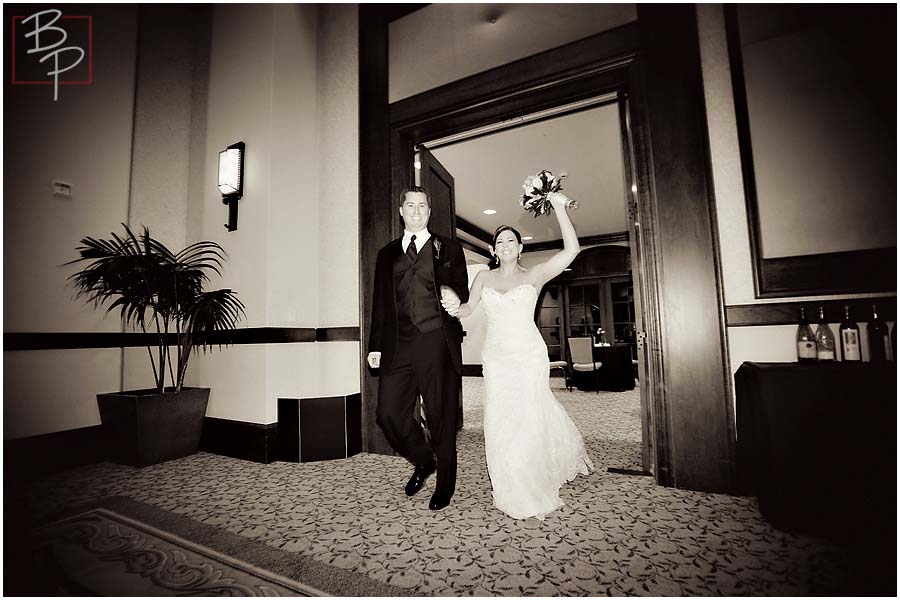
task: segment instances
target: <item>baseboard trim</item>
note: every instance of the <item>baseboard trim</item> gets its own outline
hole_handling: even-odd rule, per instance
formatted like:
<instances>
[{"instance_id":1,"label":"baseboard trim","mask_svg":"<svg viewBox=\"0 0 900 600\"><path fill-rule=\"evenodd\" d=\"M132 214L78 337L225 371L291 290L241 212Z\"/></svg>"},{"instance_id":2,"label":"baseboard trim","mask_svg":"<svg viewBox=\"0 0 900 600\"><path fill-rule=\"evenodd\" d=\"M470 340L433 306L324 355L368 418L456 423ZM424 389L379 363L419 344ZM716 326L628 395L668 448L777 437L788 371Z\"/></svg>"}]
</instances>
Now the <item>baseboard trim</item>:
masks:
<instances>
[{"instance_id":1,"label":"baseboard trim","mask_svg":"<svg viewBox=\"0 0 900 600\"><path fill-rule=\"evenodd\" d=\"M4 481L9 483L29 480L82 466L110 460L110 454L105 439L102 424L80 428L4 441ZM209 417L205 417L203 432L200 443L200 451L261 463L270 463L277 460L277 422L267 425Z\"/></svg>"},{"instance_id":2,"label":"baseboard trim","mask_svg":"<svg viewBox=\"0 0 900 600\"><path fill-rule=\"evenodd\" d=\"M461 372L462 376L473 377L483 377L483 365L479 364L463 364Z\"/></svg>"},{"instance_id":3,"label":"baseboard trim","mask_svg":"<svg viewBox=\"0 0 900 600\"><path fill-rule=\"evenodd\" d=\"M278 460L277 452L278 446L278 423L261 424L211 417L207 416L204 420L203 432L200 443L200 451L261 463L267 464Z\"/></svg>"},{"instance_id":4,"label":"baseboard trim","mask_svg":"<svg viewBox=\"0 0 900 600\"><path fill-rule=\"evenodd\" d=\"M97 425L87 427L4 441L4 482L28 480L89 464L106 461L108 455L103 437L102 426Z\"/></svg>"}]
</instances>

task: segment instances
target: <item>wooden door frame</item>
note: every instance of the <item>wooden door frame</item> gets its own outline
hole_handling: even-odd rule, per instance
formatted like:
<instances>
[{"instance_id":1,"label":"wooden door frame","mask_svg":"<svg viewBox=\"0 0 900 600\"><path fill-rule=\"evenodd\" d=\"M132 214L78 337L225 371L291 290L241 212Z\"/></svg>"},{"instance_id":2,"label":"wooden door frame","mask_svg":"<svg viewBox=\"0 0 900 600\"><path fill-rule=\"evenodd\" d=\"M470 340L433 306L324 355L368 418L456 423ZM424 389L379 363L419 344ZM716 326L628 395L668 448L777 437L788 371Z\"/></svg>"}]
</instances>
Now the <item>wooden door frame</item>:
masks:
<instances>
[{"instance_id":1,"label":"wooden door frame","mask_svg":"<svg viewBox=\"0 0 900 600\"><path fill-rule=\"evenodd\" d=\"M364 451L391 453L374 419L377 384L364 367L371 310L372 272L377 250L400 234L394 199L413 181L412 157L416 143L612 92L628 99L630 126L627 136L634 158L643 247L641 281L644 321L648 347L647 373L651 399L651 432L656 481L661 485L724 493L734 489L734 428L718 250L695 12L694 6L638 7L639 21L389 104L387 100L387 26L390 19L374 5L360 5L360 153L361 345ZM691 287L663 275L663 263L692 271ZM684 320L710 318L710 305L714 322L692 334ZM678 155L683 173L672 169L673 156ZM685 356L680 347L690 347L697 355ZM687 230L693 237L678 238Z\"/></svg>"}]
</instances>

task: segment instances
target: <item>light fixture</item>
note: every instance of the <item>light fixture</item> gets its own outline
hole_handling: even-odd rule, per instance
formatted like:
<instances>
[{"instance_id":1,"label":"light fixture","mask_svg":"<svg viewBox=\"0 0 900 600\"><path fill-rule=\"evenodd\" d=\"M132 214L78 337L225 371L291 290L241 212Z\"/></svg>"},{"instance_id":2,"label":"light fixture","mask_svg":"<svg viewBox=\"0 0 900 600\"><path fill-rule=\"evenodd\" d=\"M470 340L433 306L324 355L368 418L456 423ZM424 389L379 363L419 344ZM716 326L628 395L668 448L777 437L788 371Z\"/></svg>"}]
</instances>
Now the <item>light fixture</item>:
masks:
<instances>
[{"instance_id":1,"label":"light fixture","mask_svg":"<svg viewBox=\"0 0 900 600\"><path fill-rule=\"evenodd\" d=\"M533 239L533 236L523 236L522 239L522 241L529 241Z\"/></svg>"},{"instance_id":2,"label":"light fixture","mask_svg":"<svg viewBox=\"0 0 900 600\"><path fill-rule=\"evenodd\" d=\"M421 164L417 159L414 163L414 168L418 170L421 170Z\"/></svg>"},{"instance_id":3,"label":"light fixture","mask_svg":"<svg viewBox=\"0 0 900 600\"><path fill-rule=\"evenodd\" d=\"M238 200L243 196L245 148L244 142L237 142L219 153L218 172L218 188L222 196L222 202L229 207L228 223L224 225L229 232L237 229Z\"/></svg>"},{"instance_id":4,"label":"light fixture","mask_svg":"<svg viewBox=\"0 0 900 600\"><path fill-rule=\"evenodd\" d=\"M493 209L485 209L484 211L483 209L483 214L488 215L493 215L497 213L497 211Z\"/></svg>"}]
</instances>

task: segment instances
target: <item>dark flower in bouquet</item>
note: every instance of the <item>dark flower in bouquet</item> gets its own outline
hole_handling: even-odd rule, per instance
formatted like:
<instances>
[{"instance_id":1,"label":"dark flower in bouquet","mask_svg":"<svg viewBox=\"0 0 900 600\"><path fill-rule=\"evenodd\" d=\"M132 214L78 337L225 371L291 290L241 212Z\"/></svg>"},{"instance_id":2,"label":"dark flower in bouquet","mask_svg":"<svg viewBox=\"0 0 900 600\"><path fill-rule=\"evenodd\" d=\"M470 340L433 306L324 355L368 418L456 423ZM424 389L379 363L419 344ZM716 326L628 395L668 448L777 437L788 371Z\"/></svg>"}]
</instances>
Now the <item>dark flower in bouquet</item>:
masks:
<instances>
[{"instance_id":1,"label":"dark flower in bouquet","mask_svg":"<svg viewBox=\"0 0 900 600\"><path fill-rule=\"evenodd\" d=\"M534 217L541 215L546 215L550 213L552 206L549 198L551 194L559 194L562 189L562 179L568 175L564 172L557 177L547 170L543 170L535 175L527 177L523 184L524 193L519 202L525 210L532 213ZM577 201L567 198L567 208L578 208Z\"/></svg>"}]
</instances>

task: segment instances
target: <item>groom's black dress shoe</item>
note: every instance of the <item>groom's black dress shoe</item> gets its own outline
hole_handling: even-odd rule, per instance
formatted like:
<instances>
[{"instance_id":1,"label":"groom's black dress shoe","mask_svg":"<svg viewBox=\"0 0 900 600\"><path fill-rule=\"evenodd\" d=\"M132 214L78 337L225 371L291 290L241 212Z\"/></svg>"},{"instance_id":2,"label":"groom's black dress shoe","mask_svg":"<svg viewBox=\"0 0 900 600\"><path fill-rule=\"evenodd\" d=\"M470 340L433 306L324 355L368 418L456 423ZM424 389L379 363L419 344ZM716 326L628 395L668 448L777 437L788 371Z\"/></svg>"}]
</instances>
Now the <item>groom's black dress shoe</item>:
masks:
<instances>
[{"instance_id":1,"label":"groom's black dress shoe","mask_svg":"<svg viewBox=\"0 0 900 600\"><path fill-rule=\"evenodd\" d=\"M450 493L439 491L435 491L429 503L429 509L437 511L446 507L451 503L452 494Z\"/></svg>"},{"instance_id":2,"label":"groom's black dress shoe","mask_svg":"<svg viewBox=\"0 0 900 600\"><path fill-rule=\"evenodd\" d=\"M405 492L407 496L413 496L419 491L420 491L428 477L436 471L436 463L425 467L416 467L405 488Z\"/></svg>"}]
</instances>

